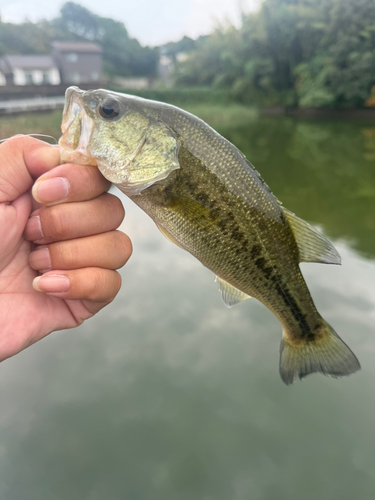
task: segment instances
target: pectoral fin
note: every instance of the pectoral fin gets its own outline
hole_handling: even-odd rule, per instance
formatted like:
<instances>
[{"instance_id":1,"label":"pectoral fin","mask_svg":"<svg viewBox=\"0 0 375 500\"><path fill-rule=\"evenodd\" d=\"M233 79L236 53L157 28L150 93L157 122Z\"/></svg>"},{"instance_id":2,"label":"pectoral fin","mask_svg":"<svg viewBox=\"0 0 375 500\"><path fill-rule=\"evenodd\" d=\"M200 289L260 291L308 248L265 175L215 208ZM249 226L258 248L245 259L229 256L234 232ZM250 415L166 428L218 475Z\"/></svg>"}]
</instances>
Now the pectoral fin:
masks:
<instances>
[{"instance_id":1,"label":"pectoral fin","mask_svg":"<svg viewBox=\"0 0 375 500\"><path fill-rule=\"evenodd\" d=\"M157 223L156 224L156 225L160 231L169 241L173 243L177 246L182 249L184 249L174 238L170 233L165 230L162 226Z\"/></svg>"},{"instance_id":2,"label":"pectoral fin","mask_svg":"<svg viewBox=\"0 0 375 500\"><path fill-rule=\"evenodd\" d=\"M305 221L299 218L294 214L285 208L281 207L288 221L294 235L299 251L300 262L313 262L331 264L341 264L341 258L334 246L321 234L312 226Z\"/></svg>"},{"instance_id":3,"label":"pectoral fin","mask_svg":"<svg viewBox=\"0 0 375 500\"><path fill-rule=\"evenodd\" d=\"M216 276L214 280L219 282L219 291L221 292L222 298L224 302L227 307L231 307L237 303L244 300L251 298L252 297L248 295L239 290L220 278Z\"/></svg>"}]
</instances>

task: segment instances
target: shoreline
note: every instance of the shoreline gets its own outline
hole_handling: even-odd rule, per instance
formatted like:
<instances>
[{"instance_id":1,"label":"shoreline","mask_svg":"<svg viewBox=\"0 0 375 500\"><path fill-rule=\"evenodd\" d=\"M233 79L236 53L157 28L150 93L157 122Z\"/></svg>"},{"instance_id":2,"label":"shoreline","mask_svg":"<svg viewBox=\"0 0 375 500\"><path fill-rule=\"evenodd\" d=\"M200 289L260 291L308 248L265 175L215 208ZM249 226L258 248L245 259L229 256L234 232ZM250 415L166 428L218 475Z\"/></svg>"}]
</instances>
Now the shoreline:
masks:
<instances>
[{"instance_id":1,"label":"shoreline","mask_svg":"<svg viewBox=\"0 0 375 500\"><path fill-rule=\"evenodd\" d=\"M364 119L375 120L375 108L351 109L337 109L315 108L297 108L278 106L274 107L259 109L260 115L271 116L291 116L297 118L309 118L336 119L340 118L345 119Z\"/></svg>"}]
</instances>

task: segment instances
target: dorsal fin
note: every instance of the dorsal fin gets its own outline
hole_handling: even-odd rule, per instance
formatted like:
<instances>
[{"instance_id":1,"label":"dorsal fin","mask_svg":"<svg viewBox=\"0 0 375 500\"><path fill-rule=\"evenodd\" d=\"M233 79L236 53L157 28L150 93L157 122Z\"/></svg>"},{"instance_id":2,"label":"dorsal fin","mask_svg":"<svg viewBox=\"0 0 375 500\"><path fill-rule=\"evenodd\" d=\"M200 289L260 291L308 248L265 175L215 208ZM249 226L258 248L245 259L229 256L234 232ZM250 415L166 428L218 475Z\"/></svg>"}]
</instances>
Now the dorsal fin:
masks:
<instances>
[{"instance_id":1,"label":"dorsal fin","mask_svg":"<svg viewBox=\"0 0 375 500\"><path fill-rule=\"evenodd\" d=\"M252 297L239 290L217 276L216 275L215 280L219 282L219 291L221 292L222 298L224 302L227 307L231 307L237 303Z\"/></svg>"},{"instance_id":2,"label":"dorsal fin","mask_svg":"<svg viewBox=\"0 0 375 500\"><path fill-rule=\"evenodd\" d=\"M330 264L341 264L341 258L334 246L320 233L312 226L305 221L301 219L284 207L281 207L288 221L294 235L299 251L299 258L300 262L314 262Z\"/></svg>"}]
</instances>

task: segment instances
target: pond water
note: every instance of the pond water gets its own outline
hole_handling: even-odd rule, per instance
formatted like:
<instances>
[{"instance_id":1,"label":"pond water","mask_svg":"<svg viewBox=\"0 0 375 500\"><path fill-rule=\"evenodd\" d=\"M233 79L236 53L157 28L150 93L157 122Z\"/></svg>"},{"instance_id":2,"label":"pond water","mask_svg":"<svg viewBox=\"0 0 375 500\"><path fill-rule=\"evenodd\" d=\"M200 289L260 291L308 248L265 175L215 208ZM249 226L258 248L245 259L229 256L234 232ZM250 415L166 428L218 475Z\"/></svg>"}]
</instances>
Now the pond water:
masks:
<instances>
[{"instance_id":1,"label":"pond water","mask_svg":"<svg viewBox=\"0 0 375 500\"><path fill-rule=\"evenodd\" d=\"M334 243L342 257L342 266L302 264L302 270L318 309L360 359L363 371L340 380L314 375L287 388L280 380L277 368L281 326L266 308L253 299L228 309L223 305L211 273L192 257L165 240L149 218L121 194L127 213L123 228L132 238L135 253L121 272L124 286L115 301L96 317L75 330L55 333L0 366L0 498L8 500L285 500L375 499L375 126L368 122L302 121L284 117L253 118L246 127L227 126L219 131L240 148L258 169L275 194L290 210L320 228Z\"/></svg>"}]
</instances>

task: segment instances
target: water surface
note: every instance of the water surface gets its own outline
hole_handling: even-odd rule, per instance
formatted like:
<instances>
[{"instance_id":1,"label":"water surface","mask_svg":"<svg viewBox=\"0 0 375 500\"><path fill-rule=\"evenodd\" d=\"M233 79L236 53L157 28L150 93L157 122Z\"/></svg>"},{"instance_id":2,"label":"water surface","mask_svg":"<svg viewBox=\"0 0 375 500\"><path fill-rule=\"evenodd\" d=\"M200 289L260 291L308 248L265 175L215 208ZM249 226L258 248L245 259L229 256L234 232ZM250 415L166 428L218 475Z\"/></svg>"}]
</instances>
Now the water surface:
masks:
<instances>
[{"instance_id":1,"label":"water surface","mask_svg":"<svg viewBox=\"0 0 375 500\"><path fill-rule=\"evenodd\" d=\"M333 241L342 256L342 267L302 263L302 270L320 312L357 354L363 366L361 373L339 380L314 375L287 388L278 376L278 351L282 328L270 312L254 299L228 309L223 305L211 273L188 254L166 241L149 218L123 196L127 216L122 228L132 236L135 253L122 271L123 287L114 303L78 329L56 333L0 365L0 497L9 500L259 500L332 500L373 499L375 495L375 129L370 123L330 121L297 121L292 118L254 118L246 127L227 126L220 131L243 151L286 207L320 228Z\"/></svg>"}]
</instances>

